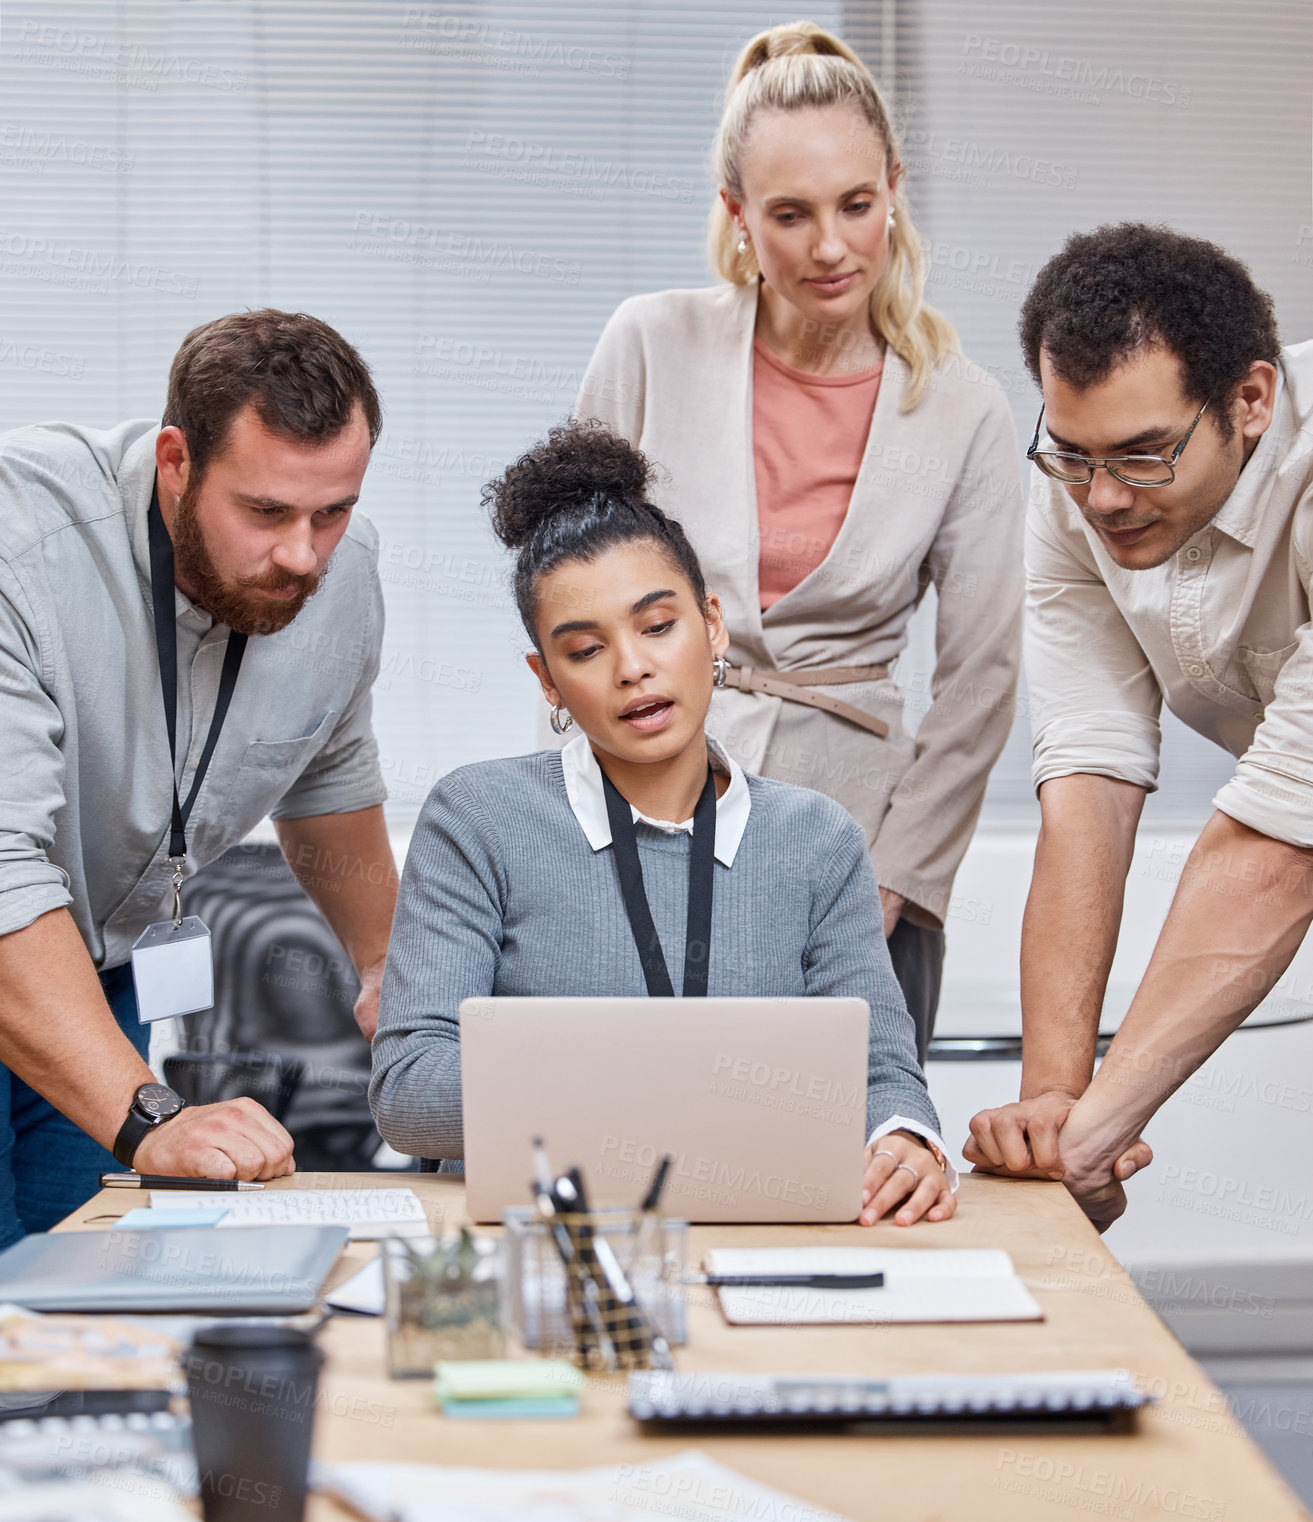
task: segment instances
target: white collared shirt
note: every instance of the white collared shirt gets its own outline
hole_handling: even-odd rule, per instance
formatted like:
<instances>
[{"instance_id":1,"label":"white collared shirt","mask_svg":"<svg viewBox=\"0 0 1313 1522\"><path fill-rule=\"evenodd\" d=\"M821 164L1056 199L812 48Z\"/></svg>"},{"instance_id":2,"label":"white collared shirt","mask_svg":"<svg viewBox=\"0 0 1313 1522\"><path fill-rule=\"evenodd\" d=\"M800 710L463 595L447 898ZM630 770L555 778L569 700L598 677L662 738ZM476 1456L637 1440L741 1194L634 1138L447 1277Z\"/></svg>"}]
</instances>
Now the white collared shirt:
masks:
<instances>
[{"instance_id":1,"label":"white collared shirt","mask_svg":"<svg viewBox=\"0 0 1313 1522\"><path fill-rule=\"evenodd\" d=\"M1163 702L1189 726L1238 758L1234 774L1213 799L1215 808L1271 838L1306 847L1313 845L1313 637L1313 342L1283 349L1272 419L1219 511L1168 560L1158 567L1129 571L1116 564L1062 485L1034 472L1027 554L1029 586L1025 661L1034 734L1034 783L1081 772L1109 776L1152 791L1157 786L1160 739L1159 714Z\"/></svg>"},{"instance_id":2,"label":"white collared shirt","mask_svg":"<svg viewBox=\"0 0 1313 1522\"><path fill-rule=\"evenodd\" d=\"M601 768L585 735L580 734L562 748L561 759L568 802L595 853L611 845L612 841ZM732 867L750 815L750 795L744 772L711 735L706 736L712 768L730 777L729 786L716 803L715 857L723 866ZM678 823L649 818L631 805L634 822L646 824L669 833L693 833L693 819Z\"/></svg>"},{"instance_id":3,"label":"white collared shirt","mask_svg":"<svg viewBox=\"0 0 1313 1522\"><path fill-rule=\"evenodd\" d=\"M578 735L561 749L561 760L568 801L594 853L612 844L612 840L601 768L585 735ZM724 867L732 866L749 819L751 800L744 772L713 736L706 735L712 768L730 777L729 785L716 804L715 857ZM940 1135L916 1120L894 1114L878 1127L867 1141L869 1146L896 1129L910 1132L933 1144L945 1158L945 1173L952 1192L958 1191L958 1175L948 1159L948 1151ZM631 805L634 820L670 833L693 833L693 819L677 823L649 818Z\"/></svg>"}]
</instances>

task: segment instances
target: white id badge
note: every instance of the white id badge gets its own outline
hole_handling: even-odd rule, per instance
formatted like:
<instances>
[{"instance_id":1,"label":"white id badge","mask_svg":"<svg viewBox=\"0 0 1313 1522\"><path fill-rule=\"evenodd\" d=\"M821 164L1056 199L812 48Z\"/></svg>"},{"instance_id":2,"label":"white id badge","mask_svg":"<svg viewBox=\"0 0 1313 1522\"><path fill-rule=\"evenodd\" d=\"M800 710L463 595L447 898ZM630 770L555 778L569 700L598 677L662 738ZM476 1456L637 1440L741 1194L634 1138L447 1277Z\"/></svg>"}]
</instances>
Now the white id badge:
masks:
<instances>
[{"instance_id":1,"label":"white id badge","mask_svg":"<svg viewBox=\"0 0 1313 1522\"><path fill-rule=\"evenodd\" d=\"M147 1023L209 1009L214 1003L213 969L211 935L205 923L198 916L188 916L178 922L173 919L148 925L132 946L131 959L140 1023Z\"/></svg>"}]
</instances>

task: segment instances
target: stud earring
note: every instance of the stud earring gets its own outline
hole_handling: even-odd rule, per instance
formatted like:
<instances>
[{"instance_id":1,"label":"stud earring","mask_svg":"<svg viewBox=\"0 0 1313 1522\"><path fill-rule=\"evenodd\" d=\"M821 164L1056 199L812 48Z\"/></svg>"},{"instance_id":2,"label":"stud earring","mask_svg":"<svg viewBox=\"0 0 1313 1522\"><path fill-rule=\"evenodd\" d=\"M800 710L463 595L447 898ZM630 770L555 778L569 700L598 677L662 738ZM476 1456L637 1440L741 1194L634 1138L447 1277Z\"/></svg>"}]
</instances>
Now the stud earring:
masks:
<instances>
[{"instance_id":1,"label":"stud earring","mask_svg":"<svg viewBox=\"0 0 1313 1522\"><path fill-rule=\"evenodd\" d=\"M574 721L571 715L563 709L559 702L552 706L549 717L549 722L554 733L559 736L564 736L573 727Z\"/></svg>"}]
</instances>

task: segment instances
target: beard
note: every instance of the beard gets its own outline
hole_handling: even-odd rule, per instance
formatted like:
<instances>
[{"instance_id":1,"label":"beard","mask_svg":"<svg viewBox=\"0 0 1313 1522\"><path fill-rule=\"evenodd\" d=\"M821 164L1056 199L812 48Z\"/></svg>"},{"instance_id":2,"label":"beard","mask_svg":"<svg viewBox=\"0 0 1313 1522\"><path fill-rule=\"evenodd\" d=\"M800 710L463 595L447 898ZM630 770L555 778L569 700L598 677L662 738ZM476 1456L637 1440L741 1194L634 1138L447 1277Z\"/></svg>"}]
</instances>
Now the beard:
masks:
<instances>
[{"instance_id":1,"label":"beard","mask_svg":"<svg viewBox=\"0 0 1313 1522\"><path fill-rule=\"evenodd\" d=\"M208 548L196 509L201 482L189 482L176 506L171 534L176 573L191 589L190 600L218 622L246 636L263 636L277 633L292 623L309 599L320 589L328 570L302 577L276 569L262 575L224 580ZM296 595L279 602L271 602L260 593L280 591L296 587Z\"/></svg>"}]
</instances>

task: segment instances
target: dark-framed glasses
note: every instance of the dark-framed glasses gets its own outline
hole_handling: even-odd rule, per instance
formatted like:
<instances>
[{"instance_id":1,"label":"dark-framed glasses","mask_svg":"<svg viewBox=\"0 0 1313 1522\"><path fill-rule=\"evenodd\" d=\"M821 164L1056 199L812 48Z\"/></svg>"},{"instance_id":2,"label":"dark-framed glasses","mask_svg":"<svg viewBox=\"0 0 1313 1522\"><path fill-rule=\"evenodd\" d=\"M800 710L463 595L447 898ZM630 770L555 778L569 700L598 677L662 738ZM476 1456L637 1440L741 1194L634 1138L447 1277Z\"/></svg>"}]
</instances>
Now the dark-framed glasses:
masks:
<instances>
[{"instance_id":1,"label":"dark-framed glasses","mask_svg":"<svg viewBox=\"0 0 1313 1522\"><path fill-rule=\"evenodd\" d=\"M1104 468L1117 480L1136 487L1166 486L1174 481L1176 466L1209 403L1207 399L1169 456L1137 454L1097 458L1066 451L1042 450L1038 447L1044 412L1042 405L1033 438L1026 457L1053 479L1069 484L1089 484L1097 468Z\"/></svg>"}]
</instances>

